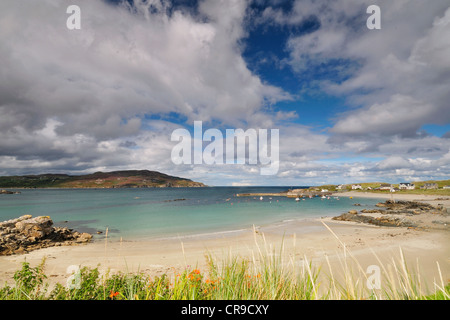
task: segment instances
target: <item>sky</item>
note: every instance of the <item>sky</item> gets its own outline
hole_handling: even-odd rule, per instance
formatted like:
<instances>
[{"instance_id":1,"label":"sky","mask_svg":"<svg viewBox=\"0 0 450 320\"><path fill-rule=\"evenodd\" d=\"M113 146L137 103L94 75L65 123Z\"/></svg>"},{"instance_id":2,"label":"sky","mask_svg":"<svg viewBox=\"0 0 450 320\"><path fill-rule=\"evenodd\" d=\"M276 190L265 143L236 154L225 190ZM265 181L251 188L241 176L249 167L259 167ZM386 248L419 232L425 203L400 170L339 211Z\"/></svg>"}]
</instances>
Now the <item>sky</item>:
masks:
<instances>
[{"instance_id":1,"label":"sky","mask_svg":"<svg viewBox=\"0 0 450 320\"><path fill-rule=\"evenodd\" d=\"M261 185L294 186L382 181L391 183L450 178L450 6L447 0L422 1L418 0L176 0L41 0L1 0L0 8L0 175L56 173L83 174L99 171L130 170L153 170L218 186ZM173 163L172 151L179 142L171 139L174 130L185 129L194 137L194 121L202 121L203 130L216 129L225 134L227 129L279 130L277 172L270 175L260 175L263 164ZM380 29L368 29L366 22L372 16L366 10L371 4L380 7ZM72 13L65 11L71 4L80 7L80 30L66 27Z\"/></svg>"}]
</instances>

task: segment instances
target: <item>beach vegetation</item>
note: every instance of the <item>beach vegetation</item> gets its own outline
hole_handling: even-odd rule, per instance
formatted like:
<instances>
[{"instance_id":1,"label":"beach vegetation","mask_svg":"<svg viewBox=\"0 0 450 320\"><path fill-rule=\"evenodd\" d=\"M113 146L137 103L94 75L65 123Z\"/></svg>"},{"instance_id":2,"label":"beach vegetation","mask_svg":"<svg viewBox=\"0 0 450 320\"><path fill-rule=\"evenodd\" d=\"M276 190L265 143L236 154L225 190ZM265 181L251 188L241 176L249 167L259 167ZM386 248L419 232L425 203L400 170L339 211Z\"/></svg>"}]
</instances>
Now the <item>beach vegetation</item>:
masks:
<instances>
[{"instance_id":1,"label":"beach vegetation","mask_svg":"<svg viewBox=\"0 0 450 320\"><path fill-rule=\"evenodd\" d=\"M69 286L58 283L51 286L45 273L45 260L34 268L27 262L23 262L21 269L14 273L12 286L6 283L0 287L0 300L315 300L319 299L326 300L450 300L450 283L445 283L442 278L429 287L420 276L418 268L411 268L406 263L401 250L399 262L390 265L380 264L383 276L381 288L367 287L368 275L351 253L344 248L344 255L340 263L342 267L338 270L332 268L327 258L328 269L314 264L305 257L296 260L292 254L287 254L281 249L269 251L262 249L251 257L228 256L222 259L214 258L210 253L205 256L207 263L204 269L188 266L181 272L153 277L142 272L134 273L101 273L98 268L81 267L77 285Z\"/></svg>"}]
</instances>

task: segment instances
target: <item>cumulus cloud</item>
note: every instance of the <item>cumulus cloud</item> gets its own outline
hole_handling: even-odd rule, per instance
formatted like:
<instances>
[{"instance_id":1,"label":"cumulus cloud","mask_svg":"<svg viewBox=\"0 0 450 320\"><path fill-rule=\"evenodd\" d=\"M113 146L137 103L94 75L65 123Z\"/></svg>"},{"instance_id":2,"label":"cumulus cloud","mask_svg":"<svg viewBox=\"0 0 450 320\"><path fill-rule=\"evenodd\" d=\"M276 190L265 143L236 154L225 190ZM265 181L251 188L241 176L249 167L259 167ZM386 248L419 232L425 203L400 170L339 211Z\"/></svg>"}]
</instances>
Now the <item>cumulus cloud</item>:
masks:
<instances>
[{"instance_id":1,"label":"cumulus cloud","mask_svg":"<svg viewBox=\"0 0 450 320\"><path fill-rule=\"evenodd\" d=\"M2 61L0 76L0 135L0 156L19 160L32 157L44 161L55 159L66 159L67 166L97 159L106 167L112 163L107 160L109 152L117 153L117 158L127 154L126 141L132 141L145 151L155 150L155 145L146 144L144 137L149 126L146 120L153 117L184 119L187 123L194 120L215 121L230 125L260 121L271 122L271 117L260 111L269 104L290 97L281 89L264 83L247 68L241 54L238 42L244 35L243 22L246 6L243 1L205 1L200 3L197 15L170 8L170 3L163 1L134 1L133 6L126 2L120 5L110 5L103 1L78 1L77 5L81 8L81 30L67 30L66 25L68 2L46 0L38 2L3 1L0 5L0 50ZM150 164L155 165L154 156L147 154ZM134 165L131 159L125 159L124 165Z\"/></svg>"},{"instance_id":2,"label":"cumulus cloud","mask_svg":"<svg viewBox=\"0 0 450 320\"><path fill-rule=\"evenodd\" d=\"M436 1L431 4L418 1L324 1L296 1L291 12L285 14L280 10L266 9L263 16L281 24L297 24L313 16L318 22L318 27L308 33L290 37L286 46L289 53L288 63L292 69L301 75L323 66L327 67L329 76L325 79L319 79L308 84L318 87L328 94L345 97L346 101L356 109L338 118L331 132L356 135L377 132L383 135L397 134L409 136L419 130L425 123L446 124L450 122L449 94L450 78L450 44L442 39L449 38L450 10L447 1ZM366 8L371 4L378 4L381 8L382 26L381 30L370 30L366 28ZM417 17L411 22L411 16Z\"/></svg>"},{"instance_id":3,"label":"cumulus cloud","mask_svg":"<svg viewBox=\"0 0 450 320\"><path fill-rule=\"evenodd\" d=\"M282 10L270 1L259 15L249 11L250 1L231 0L199 1L195 8L174 6L169 0L134 0L112 5L105 1L77 0L82 15L81 30L66 29L68 1L5 1L0 3L0 54L2 61L0 72L0 174L40 173L49 171L74 172L119 169L153 169L213 184L220 180L222 184L310 184L370 179L385 174L396 179L449 175L450 133L437 137L423 130L426 124L450 124L450 43L450 8L445 0L426 2L414 0L396 1L369 1L299 0L292 2L291 11ZM170 139L172 131L181 127L189 128L196 119L208 125L221 128L280 128L280 165L278 175L261 178L259 168L247 165L219 166L174 165L169 157L174 144ZM278 64L305 80L303 91L290 93L263 80L248 67L243 55L250 19L256 24L270 24L302 28L307 24L315 26L289 36L284 47L286 57ZM312 88L317 93L342 98L348 108L340 114L326 114L334 120L326 132L296 123L299 117L296 111L270 108L278 102L293 99ZM382 8L382 30L366 29L366 7L376 3Z\"/></svg>"},{"instance_id":4,"label":"cumulus cloud","mask_svg":"<svg viewBox=\"0 0 450 320\"><path fill-rule=\"evenodd\" d=\"M309 175L336 169L341 178L348 177L370 179L374 174L381 175L385 174L394 179L409 178L415 174L429 177L450 175L449 168L445 161L450 148L446 133L442 138L427 133L423 128L426 124L448 125L450 121L450 73L450 42L442 40L450 37L450 8L447 1L428 3L413 0L401 1L302 1L294 1L289 12L274 6L265 9L261 15L261 23L265 22L288 26L301 25L307 21L314 21L316 26L305 33L291 35L286 44L286 49L289 55L285 62L300 78L306 78L325 67L328 76L306 82L305 92L314 89L332 96L342 97L350 108L340 114L333 115L334 121L328 131L327 140L318 144L323 152L316 150L312 153L324 159L336 157L353 158L349 169L335 161L323 166L317 166L315 173L311 171ZM366 8L373 4L379 5L381 9L382 30L370 30L366 28ZM297 160L305 153L293 152ZM289 174L295 173L289 168Z\"/></svg>"}]
</instances>

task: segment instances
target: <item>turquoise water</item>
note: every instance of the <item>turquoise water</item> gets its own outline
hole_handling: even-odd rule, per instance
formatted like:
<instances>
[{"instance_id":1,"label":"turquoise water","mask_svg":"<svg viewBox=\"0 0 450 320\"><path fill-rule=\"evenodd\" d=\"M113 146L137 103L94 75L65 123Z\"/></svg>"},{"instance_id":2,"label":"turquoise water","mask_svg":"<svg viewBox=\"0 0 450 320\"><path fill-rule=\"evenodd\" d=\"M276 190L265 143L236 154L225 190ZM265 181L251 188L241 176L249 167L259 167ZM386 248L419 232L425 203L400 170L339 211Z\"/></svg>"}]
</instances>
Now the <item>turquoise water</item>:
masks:
<instances>
[{"instance_id":1,"label":"turquoise water","mask_svg":"<svg viewBox=\"0 0 450 320\"><path fill-rule=\"evenodd\" d=\"M102 230L103 234L95 237L103 237L108 227L108 237L128 239L182 236L238 230L249 228L253 225L261 226L282 221L328 216L335 216L354 208L353 203L359 203L363 206L356 209L372 208L380 199L350 198L346 197L323 199L318 197L297 202L293 198L277 197L266 197L262 200L257 197L234 197L238 193L265 192L278 192L287 190L287 187L210 187L204 188L125 189L32 189L20 190L22 194L0 195L0 221L11 219L25 214L50 216L56 226L65 226L81 231L95 233Z\"/></svg>"}]
</instances>

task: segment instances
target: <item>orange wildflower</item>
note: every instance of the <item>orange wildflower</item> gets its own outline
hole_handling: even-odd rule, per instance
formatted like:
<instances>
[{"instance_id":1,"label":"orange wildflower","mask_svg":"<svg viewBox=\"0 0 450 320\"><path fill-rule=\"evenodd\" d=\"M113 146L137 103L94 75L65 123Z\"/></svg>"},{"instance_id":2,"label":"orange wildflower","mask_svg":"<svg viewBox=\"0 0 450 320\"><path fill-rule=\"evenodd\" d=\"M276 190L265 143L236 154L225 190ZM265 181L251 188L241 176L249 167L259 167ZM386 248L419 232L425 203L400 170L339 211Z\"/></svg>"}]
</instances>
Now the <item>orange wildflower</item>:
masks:
<instances>
[{"instance_id":1,"label":"orange wildflower","mask_svg":"<svg viewBox=\"0 0 450 320\"><path fill-rule=\"evenodd\" d=\"M118 294L119 296L119 292L117 292L111 291L110 296L109 296L111 299L117 296Z\"/></svg>"}]
</instances>

